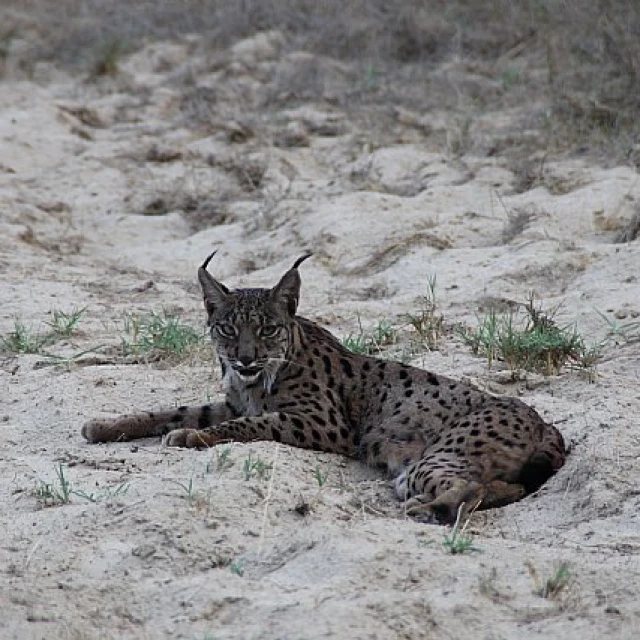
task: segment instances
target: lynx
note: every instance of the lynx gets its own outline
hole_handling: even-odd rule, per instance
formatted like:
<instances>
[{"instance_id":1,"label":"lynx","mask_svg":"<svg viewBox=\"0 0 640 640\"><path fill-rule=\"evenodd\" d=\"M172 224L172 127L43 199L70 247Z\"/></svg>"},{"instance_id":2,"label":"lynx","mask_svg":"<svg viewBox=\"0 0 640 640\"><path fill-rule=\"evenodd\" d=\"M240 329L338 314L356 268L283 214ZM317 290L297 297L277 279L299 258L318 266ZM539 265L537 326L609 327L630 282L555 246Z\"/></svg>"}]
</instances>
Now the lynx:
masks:
<instances>
[{"instance_id":1,"label":"lynx","mask_svg":"<svg viewBox=\"0 0 640 640\"><path fill-rule=\"evenodd\" d=\"M198 271L212 341L220 363L226 395L224 402L88 421L81 430L85 439L92 443L162 436L168 446L207 448L223 442L270 440L298 447L341 454L387 469L394 479L396 495L406 503L406 512L424 521L449 523L473 508L494 508L513 502L536 490L563 465L566 453L563 438L557 429L543 420L536 411L516 398L492 396L469 385L419 368L349 352L331 333L297 314L301 281L298 268L311 254L302 255L273 288L228 288L210 275L207 268L215 252L208 257Z\"/></svg>"}]
</instances>

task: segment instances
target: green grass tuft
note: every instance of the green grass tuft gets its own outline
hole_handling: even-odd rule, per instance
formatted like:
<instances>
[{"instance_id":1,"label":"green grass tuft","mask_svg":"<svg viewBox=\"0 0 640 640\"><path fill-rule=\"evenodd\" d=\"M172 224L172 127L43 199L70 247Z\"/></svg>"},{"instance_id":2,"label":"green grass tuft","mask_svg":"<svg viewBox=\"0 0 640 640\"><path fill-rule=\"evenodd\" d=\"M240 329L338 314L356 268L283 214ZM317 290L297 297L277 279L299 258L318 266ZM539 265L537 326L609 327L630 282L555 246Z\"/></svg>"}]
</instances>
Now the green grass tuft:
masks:
<instances>
[{"instance_id":1,"label":"green grass tuft","mask_svg":"<svg viewBox=\"0 0 640 640\"><path fill-rule=\"evenodd\" d=\"M398 338L397 333L395 329L389 321L381 320L371 331L365 331L362 324L359 314L357 318L359 329L357 333L352 333L346 336L342 341L342 345L354 353L364 355L371 355L379 353L385 348L396 343Z\"/></svg>"},{"instance_id":2,"label":"green grass tuft","mask_svg":"<svg viewBox=\"0 0 640 640\"><path fill-rule=\"evenodd\" d=\"M543 578L540 577L535 567L531 561L527 561L526 566L535 583L534 593L541 597L549 599L554 599L561 595L573 583L574 579L569 562L562 562L558 564L550 575Z\"/></svg>"},{"instance_id":3,"label":"green grass tuft","mask_svg":"<svg viewBox=\"0 0 640 640\"><path fill-rule=\"evenodd\" d=\"M405 319L408 325L412 327L419 339L420 346L432 350L437 348L444 329L444 316L438 312L438 308L436 294L436 276L432 275L428 277L426 294L419 299L420 303L420 308L414 313L406 314Z\"/></svg>"},{"instance_id":4,"label":"green grass tuft","mask_svg":"<svg viewBox=\"0 0 640 640\"><path fill-rule=\"evenodd\" d=\"M323 471L320 466L321 465L316 465L314 472L314 477L319 487L321 488L325 485L329 475L329 470Z\"/></svg>"},{"instance_id":5,"label":"green grass tuft","mask_svg":"<svg viewBox=\"0 0 640 640\"><path fill-rule=\"evenodd\" d=\"M50 336L57 338L68 338L77 332L78 325L82 317L86 311L86 308L77 309L75 307L71 312L67 313L63 311L55 309L51 311L52 320L44 322L50 329Z\"/></svg>"},{"instance_id":6,"label":"green grass tuft","mask_svg":"<svg viewBox=\"0 0 640 640\"><path fill-rule=\"evenodd\" d=\"M229 444L224 446L215 448L212 458L207 463L205 472L210 473L214 470L221 472L231 467L234 463L230 456L232 451L233 445Z\"/></svg>"},{"instance_id":7,"label":"green grass tuft","mask_svg":"<svg viewBox=\"0 0 640 640\"><path fill-rule=\"evenodd\" d=\"M583 338L574 326L559 327L553 319L554 313L548 314L536 307L532 294L523 308L525 312L524 317L511 313L499 317L493 310L483 318L475 329L459 328L458 333L464 343L471 347L473 352L486 357L490 368L495 360L504 361L509 369L515 372L520 370L541 372L547 375L558 375L564 366L590 371L594 369L600 356L600 345L587 346Z\"/></svg>"},{"instance_id":8,"label":"green grass tuft","mask_svg":"<svg viewBox=\"0 0 640 640\"><path fill-rule=\"evenodd\" d=\"M28 354L40 353L48 342L46 337L33 331L29 328L21 321L16 319L14 322L14 328L12 332L0 337L0 344L3 351L11 353Z\"/></svg>"},{"instance_id":9,"label":"green grass tuft","mask_svg":"<svg viewBox=\"0 0 640 640\"><path fill-rule=\"evenodd\" d=\"M175 316L166 312L161 315L152 312L146 315L126 314L124 320L124 330L128 337L122 337L121 346L124 355L138 355L155 351L173 355L181 355L190 348L203 342L203 335L194 329L184 324Z\"/></svg>"},{"instance_id":10,"label":"green grass tuft","mask_svg":"<svg viewBox=\"0 0 640 640\"><path fill-rule=\"evenodd\" d=\"M36 498L40 505L45 507L66 504L70 502L72 493L71 484L65 474L64 468L61 462L56 469L56 480L50 484L41 480L37 482L35 493Z\"/></svg>"},{"instance_id":11,"label":"green grass tuft","mask_svg":"<svg viewBox=\"0 0 640 640\"><path fill-rule=\"evenodd\" d=\"M78 325L86 309L75 309L68 313L55 309L50 312L51 319L43 322L50 330L43 333L27 327L21 319L14 319L14 328L12 332L0 337L0 348L3 352L22 354L32 354L43 353L45 348L64 338L69 338L77 332Z\"/></svg>"},{"instance_id":12,"label":"green grass tuft","mask_svg":"<svg viewBox=\"0 0 640 640\"><path fill-rule=\"evenodd\" d=\"M477 551L481 550L474 545L472 534L465 533L469 522L468 518L462 527L460 525L459 513L455 524L449 534L445 534L442 543L444 548L453 555L463 554L468 552Z\"/></svg>"},{"instance_id":13,"label":"green grass tuft","mask_svg":"<svg viewBox=\"0 0 640 640\"><path fill-rule=\"evenodd\" d=\"M252 454L251 454L244 460L243 467L243 473L245 481L247 481L254 477L257 477L261 480L265 480L269 478L272 469L272 465L264 462L263 460L258 457L254 458Z\"/></svg>"},{"instance_id":14,"label":"green grass tuft","mask_svg":"<svg viewBox=\"0 0 640 640\"><path fill-rule=\"evenodd\" d=\"M34 493L37 501L43 507L48 507L62 505L70 503L72 496L76 496L85 500L96 503L104 500L118 497L126 494L130 486L128 482L123 482L113 487L106 487L99 491L89 492L82 489L77 489L73 487L65 472L64 466L60 462L56 469L56 479L50 483L42 480L38 480Z\"/></svg>"}]
</instances>

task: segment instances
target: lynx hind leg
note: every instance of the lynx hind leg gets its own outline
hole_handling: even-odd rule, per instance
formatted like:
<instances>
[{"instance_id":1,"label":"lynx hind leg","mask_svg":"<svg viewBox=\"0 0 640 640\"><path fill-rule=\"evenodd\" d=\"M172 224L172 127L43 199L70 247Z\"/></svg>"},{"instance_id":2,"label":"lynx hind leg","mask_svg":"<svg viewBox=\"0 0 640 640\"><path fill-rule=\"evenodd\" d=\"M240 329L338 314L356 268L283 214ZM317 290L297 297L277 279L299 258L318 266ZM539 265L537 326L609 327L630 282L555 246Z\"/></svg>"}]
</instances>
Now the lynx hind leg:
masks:
<instances>
[{"instance_id":1,"label":"lynx hind leg","mask_svg":"<svg viewBox=\"0 0 640 640\"><path fill-rule=\"evenodd\" d=\"M472 479L476 475L465 460L456 456L431 455L424 458L407 468L396 480L396 492L399 498L405 500L406 513L422 521L449 524L454 523L458 517L463 519L476 508L485 509L503 506L521 499L526 493L525 487L518 483L510 483L500 480L492 480L485 483Z\"/></svg>"},{"instance_id":2,"label":"lynx hind leg","mask_svg":"<svg viewBox=\"0 0 640 640\"><path fill-rule=\"evenodd\" d=\"M125 441L157 436L163 436L175 430L184 428L191 429L205 429L231 417L231 411L223 404L214 404L197 407L190 407L182 406L174 409L121 416L114 419L93 419L84 424L81 430L82 436L90 443L104 442Z\"/></svg>"}]
</instances>

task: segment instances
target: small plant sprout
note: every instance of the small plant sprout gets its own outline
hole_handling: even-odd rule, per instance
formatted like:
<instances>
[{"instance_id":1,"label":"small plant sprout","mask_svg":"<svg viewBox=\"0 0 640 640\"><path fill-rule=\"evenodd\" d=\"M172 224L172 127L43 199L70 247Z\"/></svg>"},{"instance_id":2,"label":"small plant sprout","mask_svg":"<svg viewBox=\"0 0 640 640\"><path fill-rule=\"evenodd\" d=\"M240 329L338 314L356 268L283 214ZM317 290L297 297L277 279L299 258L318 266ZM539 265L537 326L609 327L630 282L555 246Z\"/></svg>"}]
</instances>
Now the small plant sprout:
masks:
<instances>
[{"instance_id":1,"label":"small plant sprout","mask_svg":"<svg viewBox=\"0 0 640 640\"><path fill-rule=\"evenodd\" d=\"M82 317L86 311L86 307L79 309L74 309L68 313L55 309L51 311L51 320L45 321L45 324L50 328L51 336L58 338L64 338L72 336L77 330L78 325Z\"/></svg>"},{"instance_id":2,"label":"small plant sprout","mask_svg":"<svg viewBox=\"0 0 640 640\"><path fill-rule=\"evenodd\" d=\"M80 356L72 356L68 358L43 352L45 348L64 338L68 338L77 332L78 323L85 312L84 308L74 310L68 313L58 310L50 311L51 319L43 322L50 330L46 332L35 331L25 325L23 321L15 319L13 331L0 337L0 350L11 353L28 354L41 354L46 357L63 361L71 361ZM85 350L82 355L92 350Z\"/></svg>"},{"instance_id":3,"label":"small plant sprout","mask_svg":"<svg viewBox=\"0 0 640 640\"><path fill-rule=\"evenodd\" d=\"M41 505L46 507L51 506L66 504L70 503L72 491L70 482L66 476L61 462L56 469L56 481L49 483L40 480L37 484L35 491L36 498Z\"/></svg>"},{"instance_id":4,"label":"small plant sprout","mask_svg":"<svg viewBox=\"0 0 640 640\"><path fill-rule=\"evenodd\" d=\"M537 571L535 566L531 561L527 561L526 566L535 583L534 593L542 598L554 599L558 597L570 586L573 581L573 575L570 570L570 564L566 562L562 562L556 566L551 574L545 578L541 578Z\"/></svg>"},{"instance_id":5,"label":"small plant sprout","mask_svg":"<svg viewBox=\"0 0 640 640\"><path fill-rule=\"evenodd\" d=\"M455 523L450 533L445 535L443 541L443 547L453 555L463 554L467 552L477 551L481 550L473 545L473 536L465 532L477 505L470 513L464 524L460 528L460 522L464 504L462 504L459 509Z\"/></svg>"},{"instance_id":6,"label":"small plant sprout","mask_svg":"<svg viewBox=\"0 0 640 640\"><path fill-rule=\"evenodd\" d=\"M71 482L67 477L62 462L56 468L56 480L50 483L40 480L37 482L35 493L36 498L40 505L44 507L67 504L71 502L71 497L76 496L85 500L96 503L108 499L119 497L126 494L130 486L128 482L123 482L113 487L106 487L98 491L90 492L80 489L73 488Z\"/></svg>"},{"instance_id":7,"label":"small plant sprout","mask_svg":"<svg viewBox=\"0 0 640 640\"><path fill-rule=\"evenodd\" d=\"M47 338L33 331L29 328L21 321L16 319L14 322L14 327L13 331L0 337L0 346L2 350L9 353L30 354L40 353L47 342Z\"/></svg>"},{"instance_id":8,"label":"small plant sprout","mask_svg":"<svg viewBox=\"0 0 640 640\"><path fill-rule=\"evenodd\" d=\"M198 492L195 487L193 476L191 476L188 481L189 482L184 483L180 481L172 479L166 480L182 489L189 504L189 505L193 505L196 500L198 496Z\"/></svg>"},{"instance_id":9,"label":"small plant sprout","mask_svg":"<svg viewBox=\"0 0 640 640\"><path fill-rule=\"evenodd\" d=\"M441 337L444 327L444 317L437 311L436 288L436 275L434 274L427 278L427 291L425 295L419 299L420 307L416 313L405 315L406 323L411 326L418 336L421 344L432 350L436 348Z\"/></svg>"},{"instance_id":10,"label":"small plant sprout","mask_svg":"<svg viewBox=\"0 0 640 640\"><path fill-rule=\"evenodd\" d=\"M361 318L358 314L357 319L359 328L357 333L352 333L346 336L342 341L343 346L355 353L363 355L371 355L379 353L385 348L396 343L398 339L397 332L390 322L386 320L382 320L370 331L365 331L362 324Z\"/></svg>"},{"instance_id":11,"label":"small plant sprout","mask_svg":"<svg viewBox=\"0 0 640 640\"><path fill-rule=\"evenodd\" d=\"M635 342L640 340L640 320L634 320L627 322L620 322L615 318L610 318L600 311L596 310L596 312L605 322L608 326L608 334L605 342L611 341L615 344L628 343Z\"/></svg>"},{"instance_id":12,"label":"small plant sprout","mask_svg":"<svg viewBox=\"0 0 640 640\"><path fill-rule=\"evenodd\" d=\"M244 574L245 559L239 559L234 561L229 564L229 570L234 574L242 578Z\"/></svg>"},{"instance_id":13,"label":"small plant sprout","mask_svg":"<svg viewBox=\"0 0 640 640\"><path fill-rule=\"evenodd\" d=\"M325 484L328 478L329 474L329 470L323 471L320 466L321 465L316 465L314 472L314 476L319 488L322 488Z\"/></svg>"},{"instance_id":14,"label":"small plant sprout","mask_svg":"<svg viewBox=\"0 0 640 640\"><path fill-rule=\"evenodd\" d=\"M206 472L210 473L214 470L221 472L233 466L233 461L230 457L233 448L231 444L220 447L215 447L212 458L207 463Z\"/></svg>"},{"instance_id":15,"label":"small plant sprout","mask_svg":"<svg viewBox=\"0 0 640 640\"><path fill-rule=\"evenodd\" d=\"M258 477L258 479L263 480L268 479L273 465L266 463L258 457L255 458L250 454L244 461L243 466L243 473L245 481L247 481L254 477Z\"/></svg>"},{"instance_id":16,"label":"small plant sprout","mask_svg":"<svg viewBox=\"0 0 640 640\"><path fill-rule=\"evenodd\" d=\"M113 487L107 487L96 492L88 492L84 490L74 489L72 493L90 502L96 503L126 495L129 489L130 485L129 483L124 481Z\"/></svg>"}]
</instances>

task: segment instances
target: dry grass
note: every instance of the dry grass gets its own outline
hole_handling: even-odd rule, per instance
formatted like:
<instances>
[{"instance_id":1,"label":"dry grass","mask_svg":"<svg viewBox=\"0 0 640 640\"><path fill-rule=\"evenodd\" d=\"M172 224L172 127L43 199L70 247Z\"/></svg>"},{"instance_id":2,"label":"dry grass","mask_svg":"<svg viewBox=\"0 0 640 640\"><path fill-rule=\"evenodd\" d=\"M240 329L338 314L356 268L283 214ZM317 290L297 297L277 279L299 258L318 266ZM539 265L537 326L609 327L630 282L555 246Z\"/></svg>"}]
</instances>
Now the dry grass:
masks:
<instances>
[{"instance_id":1,"label":"dry grass","mask_svg":"<svg viewBox=\"0 0 640 640\"><path fill-rule=\"evenodd\" d=\"M133 3L122 0L59 0L53 12L46 0L6 0L0 10L0 56L4 64L12 56L20 58L11 68L29 70L37 60L51 60L87 71L94 76L118 73L118 57L152 39L172 38L191 33L201 33L209 49L223 49L241 38L272 28L285 34L286 51L302 50L348 62L355 79L341 84L331 99L346 104L378 106L400 103L422 109L454 109L455 118L467 123L465 149L475 152L517 149L520 154L531 151L531 145L554 151L615 151L613 160L640 164L635 113L640 103L640 4L632 0L567 1L563 0L489 0L481 3L474 0L363 0L347 3L336 0L244 0L236 2L221 0L143 0ZM333 70L308 59L302 76L295 68L276 74L269 94L315 101L325 99ZM475 118L493 109L526 105L521 120L505 138L486 147L476 129ZM523 142L522 125L538 133L533 142Z\"/></svg>"},{"instance_id":2,"label":"dry grass","mask_svg":"<svg viewBox=\"0 0 640 640\"><path fill-rule=\"evenodd\" d=\"M621 229L619 229L614 239L614 243L626 243L633 242L640 234L640 205L636 205L634 212L630 219L625 223Z\"/></svg>"}]
</instances>

